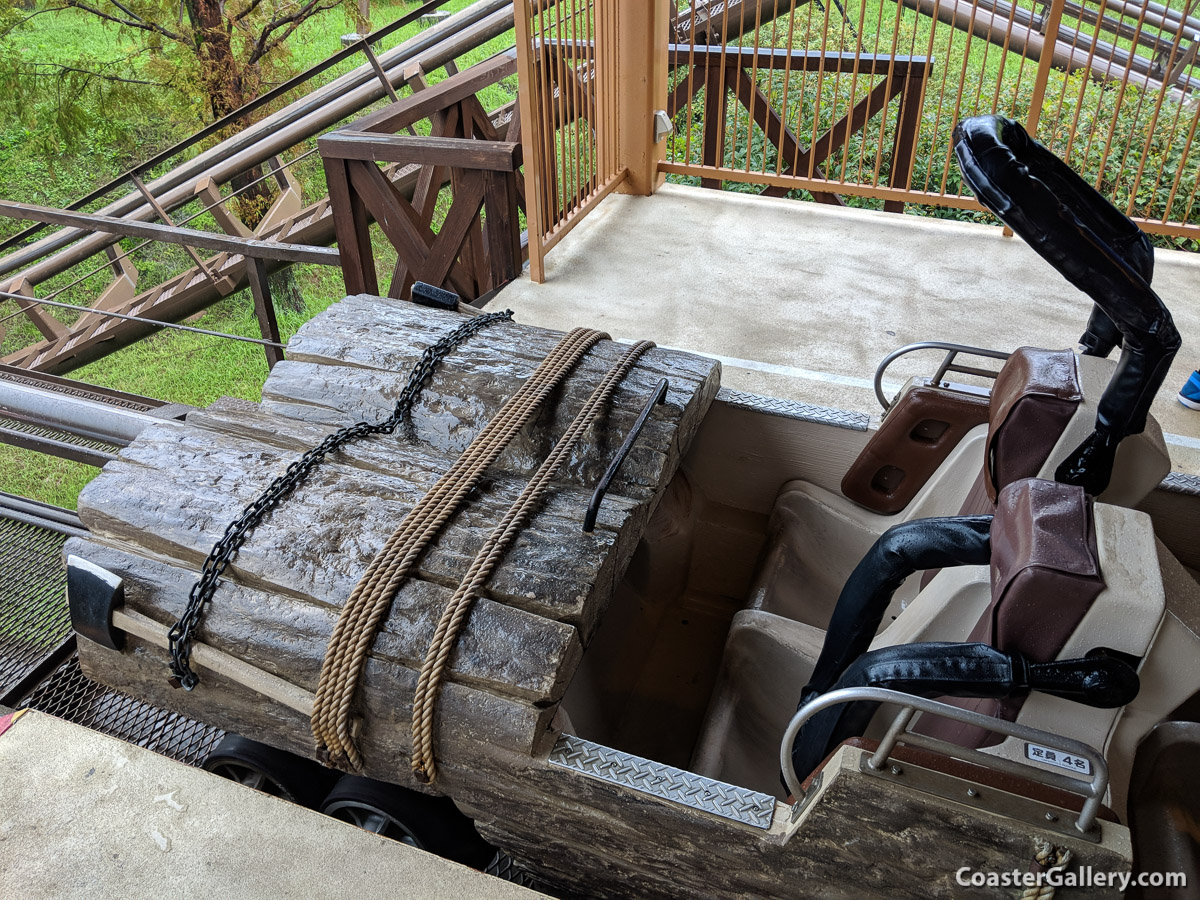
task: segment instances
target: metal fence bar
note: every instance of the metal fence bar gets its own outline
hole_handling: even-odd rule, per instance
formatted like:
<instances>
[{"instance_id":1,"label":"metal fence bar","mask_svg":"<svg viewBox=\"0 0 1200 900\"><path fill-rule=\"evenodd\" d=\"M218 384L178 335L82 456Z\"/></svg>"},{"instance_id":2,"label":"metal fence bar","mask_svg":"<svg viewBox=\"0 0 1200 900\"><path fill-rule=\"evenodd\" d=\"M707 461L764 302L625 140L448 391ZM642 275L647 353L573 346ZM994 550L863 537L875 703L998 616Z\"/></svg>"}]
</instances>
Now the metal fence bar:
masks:
<instances>
[{"instance_id":1,"label":"metal fence bar","mask_svg":"<svg viewBox=\"0 0 1200 900\"><path fill-rule=\"evenodd\" d=\"M832 201L835 195L869 198L873 205L898 211L906 205L979 209L962 181L953 156L951 132L957 119L995 112L1016 119L1147 231L1195 240L1200 234L1197 184L1200 162L1192 146L1200 125L1199 31L1190 15L1194 0L1181 12L1138 0L834 0L812 9L814 0L676 0L669 81L676 134L659 169L669 175L695 178L704 186L758 185L774 195L803 190ZM901 67L904 59L924 61L922 73ZM803 51L816 55L800 64Z\"/></svg>"},{"instance_id":2,"label":"metal fence bar","mask_svg":"<svg viewBox=\"0 0 1200 900\"><path fill-rule=\"evenodd\" d=\"M617 122L621 89L616 52L621 0L516 0L515 21L527 203L526 214L531 279L537 283L545 279L544 255L604 197L620 184L626 175L618 160Z\"/></svg>"}]
</instances>

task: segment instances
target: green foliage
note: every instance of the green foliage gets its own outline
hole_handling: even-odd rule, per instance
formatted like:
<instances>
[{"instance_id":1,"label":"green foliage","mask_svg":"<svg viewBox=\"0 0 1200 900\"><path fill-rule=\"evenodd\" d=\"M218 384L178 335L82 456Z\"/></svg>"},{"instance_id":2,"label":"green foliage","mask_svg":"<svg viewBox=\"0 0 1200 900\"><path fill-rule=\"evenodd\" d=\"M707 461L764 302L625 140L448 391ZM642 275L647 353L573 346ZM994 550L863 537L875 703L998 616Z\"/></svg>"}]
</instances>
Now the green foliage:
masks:
<instances>
[{"instance_id":1,"label":"green foliage","mask_svg":"<svg viewBox=\"0 0 1200 900\"><path fill-rule=\"evenodd\" d=\"M81 13L58 13L47 7L24 11L14 0L0 0L0 147L1 151L19 146L23 151L22 168L44 160L43 170L57 176L55 164L62 153L94 152L121 156L137 151L148 130L147 124L153 120L170 121L170 108L164 105L162 88L174 87L170 78L160 82L141 58L140 42L102 23L89 22ZM132 116L112 115L118 109L135 110Z\"/></svg>"}]
</instances>

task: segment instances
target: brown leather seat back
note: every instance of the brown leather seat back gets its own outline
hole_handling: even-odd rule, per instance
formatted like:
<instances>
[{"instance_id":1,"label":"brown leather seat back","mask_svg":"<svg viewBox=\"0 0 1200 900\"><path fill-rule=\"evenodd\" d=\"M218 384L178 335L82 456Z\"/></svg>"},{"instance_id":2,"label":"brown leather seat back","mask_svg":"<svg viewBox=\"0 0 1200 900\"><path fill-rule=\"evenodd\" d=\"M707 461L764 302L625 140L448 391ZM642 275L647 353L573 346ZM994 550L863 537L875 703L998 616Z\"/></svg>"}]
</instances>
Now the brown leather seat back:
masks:
<instances>
[{"instance_id":1,"label":"brown leather seat back","mask_svg":"<svg viewBox=\"0 0 1200 900\"><path fill-rule=\"evenodd\" d=\"M1069 350L1054 351L1023 347L1012 354L996 378L991 395L983 482L987 496L994 504L1000 490L1011 482L1036 476L1046 461L1083 398L1074 353Z\"/></svg>"},{"instance_id":2,"label":"brown leather seat back","mask_svg":"<svg viewBox=\"0 0 1200 900\"><path fill-rule=\"evenodd\" d=\"M999 490L1013 481L1037 476L1083 399L1075 354L1069 350L1054 351L1024 347L1013 352L997 376L992 391L989 409L989 431L985 447L984 465L961 505L958 514L969 516L993 513ZM922 588L929 584L940 570L934 569L923 573L920 583Z\"/></svg>"},{"instance_id":3,"label":"brown leather seat back","mask_svg":"<svg viewBox=\"0 0 1200 900\"><path fill-rule=\"evenodd\" d=\"M1035 663L1055 660L1104 587L1098 556L1091 503L1081 488L1028 477L1001 488L992 526L991 599L967 640L988 643L1006 652L1020 652ZM979 747L999 740L989 732L943 720L934 720L923 731L966 746ZM1025 697L1002 699L946 699L950 703L1011 721L1016 719Z\"/></svg>"}]
</instances>

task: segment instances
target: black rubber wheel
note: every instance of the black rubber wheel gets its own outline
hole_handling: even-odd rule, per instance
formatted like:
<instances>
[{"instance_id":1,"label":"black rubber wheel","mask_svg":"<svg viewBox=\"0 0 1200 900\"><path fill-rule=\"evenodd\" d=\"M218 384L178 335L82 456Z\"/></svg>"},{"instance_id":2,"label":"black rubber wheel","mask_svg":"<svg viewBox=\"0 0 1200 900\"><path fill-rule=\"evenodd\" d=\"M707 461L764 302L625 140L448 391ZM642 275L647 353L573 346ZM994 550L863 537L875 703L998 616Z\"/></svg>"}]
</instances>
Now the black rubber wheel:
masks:
<instances>
[{"instance_id":1,"label":"black rubber wheel","mask_svg":"<svg viewBox=\"0 0 1200 900\"><path fill-rule=\"evenodd\" d=\"M359 776L343 775L320 806L322 812L367 830L481 870L492 860L496 851L480 837L471 820L460 812L449 798L429 796L403 787Z\"/></svg>"},{"instance_id":2,"label":"black rubber wheel","mask_svg":"<svg viewBox=\"0 0 1200 900\"><path fill-rule=\"evenodd\" d=\"M338 774L314 762L237 735L226 735L206 758L203 765L206 770L259 791L314 809L318 808Z\"/></svg>"}]
</instances>

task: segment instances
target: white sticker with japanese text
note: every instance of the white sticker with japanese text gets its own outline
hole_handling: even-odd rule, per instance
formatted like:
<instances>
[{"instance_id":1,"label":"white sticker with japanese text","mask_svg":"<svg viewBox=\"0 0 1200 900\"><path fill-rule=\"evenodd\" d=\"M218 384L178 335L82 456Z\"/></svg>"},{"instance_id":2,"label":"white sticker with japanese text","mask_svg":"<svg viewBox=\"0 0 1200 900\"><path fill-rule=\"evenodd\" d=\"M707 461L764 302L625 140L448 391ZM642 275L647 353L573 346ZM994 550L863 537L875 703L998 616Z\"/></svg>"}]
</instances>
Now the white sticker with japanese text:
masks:
<instances>
[{"instance_id":1,"label":"white sticker with japanese text","mask_svg":"<svg viewBox=\"0 0 1200 900\"><path fill-rule=\"evenodd\" d=\"M1025 747L1026 758L1032 761L1045 763L1083 775L1092 775L1092 763L1085 757L1060 750L1026 742Z\"/></svg>"}]
</instances>

